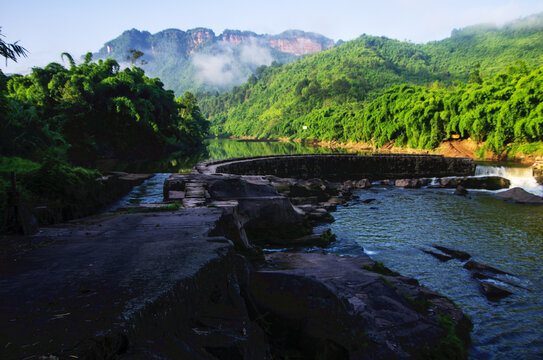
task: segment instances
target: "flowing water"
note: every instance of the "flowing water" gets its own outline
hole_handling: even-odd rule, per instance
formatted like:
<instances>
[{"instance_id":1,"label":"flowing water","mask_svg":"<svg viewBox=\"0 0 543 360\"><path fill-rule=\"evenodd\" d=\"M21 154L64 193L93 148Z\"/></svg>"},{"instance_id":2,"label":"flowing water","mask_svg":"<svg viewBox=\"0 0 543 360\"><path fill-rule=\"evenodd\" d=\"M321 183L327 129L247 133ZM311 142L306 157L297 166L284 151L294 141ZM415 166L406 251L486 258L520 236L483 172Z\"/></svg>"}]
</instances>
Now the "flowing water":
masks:
<instances>
[{"instance_id":1,"label":"flowing water","mask_svg":"<svg viewBox=\"0 0 543 360\"><path fill-rule=\"evenodd\" d=\"M356 199L333 214L336 220L330 227L339 239L328 251L343 255L355 255L364 252L394 270L416 279L429 288L449 297L467 314L472 317L474 324L470 356L475 359L543 359L543 214L543 206L512 203L495 198L490 191L470 191L468 197L455 196L451 189L406 189L387 187L373 187L368 190L361 190L356 193L362 199L372 198L376 200L368 204ZM509 276L498 276L499 281L492 281L497 285L512 291L513 295L498 302L490 302L482 295L479 282L471 277L471 273L462 267L463 263L457 260L442 262L425 253L421 249L438 252L432 245L439 245L469 252L475 260L513 274ZM499 175L509 178L514 186L520 186L536 194L542 194L543 188L533 180L530 169L521 168L478 166L477 175Z\"/></svg>"},{"instance_id":2,"label":"flowing water","mask_svg":"<svg viewBox=\"0 0 543 360\"><path fill-rule=\"evenodd\" d=\"M332 214L336 220L331 226L338 239L327 251L343 255L355 255L365 253L404 275L418 279L420 283L451 298L464 312L472 317L474 325L470 355L473 359L543 359L543 206L519 204L496 199L491 191L470 191L468 197L454 196L452 189L405 189L389 187L374 187L356 192L361 199L374 198L374 202L367 204L355 199ZM172 156L157 163L126 170L156 172L156 176L138 187L123 200L124 204L162 201L162 181L173 172L186 172L199 161L248 156L316 152L328 152L329 149L308 148L296 143L262 142L242 142L234 140L210 140L207 150L188 159ZM443 263L421 251L426 248L436 252L432 245L439 245L469 252L475 260L513 274L512 276L500 277L496 284L510 290L514 294L498 302L490 302L482 295L479 284L457 259ZM477 165L476 176L497 175L508 178L515 185L537 195L543 195L543 187L536 183L528 167Z\"/></svg>"}]
</instances>

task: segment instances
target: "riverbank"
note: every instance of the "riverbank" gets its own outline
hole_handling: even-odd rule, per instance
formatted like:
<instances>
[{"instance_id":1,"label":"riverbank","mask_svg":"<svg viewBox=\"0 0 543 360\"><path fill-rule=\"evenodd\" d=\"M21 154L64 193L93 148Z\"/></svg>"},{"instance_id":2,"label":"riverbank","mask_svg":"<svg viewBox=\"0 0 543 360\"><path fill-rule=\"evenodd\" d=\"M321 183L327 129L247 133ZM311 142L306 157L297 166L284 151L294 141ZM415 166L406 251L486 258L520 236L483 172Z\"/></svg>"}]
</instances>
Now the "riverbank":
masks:
<instances>
[{"instance_id":1,"label":"riverbank","mask_svg":"<svg viewBox=\"0 0 543 360\"><path fill-rule=\"evenodd\" d=\"M526 165L531 165L538 161L543 161L543 150L536 150L535 152L526 154L519 150L515 151L510 148L510 153L505 153L500 156L489 151L481 151L480 149L484 147L484 142L477 142L471 139L455 140L450 140L442 142L436 149L431 150L415 149L404 147L396 147L393 142L387 144L381 147L377 147L372 144L357 142L349 142L343 143L335 141L307 140L283 138L271 139L260 139L248 136L242 137L229 137L235 139L257 141L270 141L293 142L316 147L332 149L341 149L349 152L360 153L379 153L402 154L417 154L440 155L451 157L465 157L473 160L511 162Z\"/></svg>"}]
</instances>

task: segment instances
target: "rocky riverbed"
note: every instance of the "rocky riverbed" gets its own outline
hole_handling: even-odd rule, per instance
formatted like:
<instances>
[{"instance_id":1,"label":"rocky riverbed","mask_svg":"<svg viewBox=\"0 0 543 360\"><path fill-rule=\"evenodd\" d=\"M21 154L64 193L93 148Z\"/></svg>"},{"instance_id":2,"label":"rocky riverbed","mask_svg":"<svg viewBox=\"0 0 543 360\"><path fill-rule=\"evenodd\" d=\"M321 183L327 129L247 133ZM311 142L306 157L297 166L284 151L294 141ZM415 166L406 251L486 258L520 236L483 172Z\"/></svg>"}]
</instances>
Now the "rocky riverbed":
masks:
<instances>
[{"instance_id":1,"label":"rocky riverbed","mask_svg":"<svg viewBox=\"0 0 543 360\"><path fill-rule=\"evenodd\" d=\"M316 179L297 179L255 175L195 174L171 175L164 185L164 206L145 207L113 215L94 217L43 229L34 236L4 239L0 293L3 299L0 332L6 358L46 357L59 358L265 359L269 358L336 359L440 358L444 355L465 358L470 340L471 321L446 298L362 255L355 257L341 257L315 252L295 251L301 246L325 246L334 241L334 235L327 231L314 233L312 226L333 221L330 211L349 200L353 190L372 186L365 178L338 182ZM268 252L261 250L287 246L294 250L287 252Z\"/></svg>"}]
</instances>

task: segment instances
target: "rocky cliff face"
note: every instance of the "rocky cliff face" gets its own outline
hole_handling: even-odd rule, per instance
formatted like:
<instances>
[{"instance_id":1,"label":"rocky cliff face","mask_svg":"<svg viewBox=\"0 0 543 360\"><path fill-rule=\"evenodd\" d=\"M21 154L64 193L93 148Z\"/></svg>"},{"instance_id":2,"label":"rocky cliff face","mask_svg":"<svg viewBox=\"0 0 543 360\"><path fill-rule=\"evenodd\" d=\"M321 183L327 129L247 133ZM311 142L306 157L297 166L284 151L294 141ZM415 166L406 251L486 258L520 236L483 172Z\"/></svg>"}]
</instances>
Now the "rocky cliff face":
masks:
<instances>
[{"instance_id":1,"label":"rocky cliff face","mask_svg":"<svg viewBox=\"0 0 543 360\"><path fill-rule=\"evenodd\" d=\"M315 42L311 39L299 37L294 40L274 39L269 41L269 45L274 48L282 52L290 53L299 56L316 52L324 50L322 44Z\"/></svg>"},{"instance_id":2,"label":"rocky cliff face","mask_svg":"<svg viewBox=\"0 0 543 360\"><path fill-rule=\"evenodd\" d=\"M334 46L334 41L318 34L295 30L287 31L278 35L262 35L247 31L233 30L226 30L218 36L211 29L203 28L196 28L185 31L174 29L167 29L152 35L148 32L134 29L126 31L116 39L106 42L103 48L96 54L99 58L108 56L121 57L132 47L145 52L149 48L153 53L157 53L159 49L163 52L180 52L184 55L192 54L197 52L197 48L206 43L212 44L225 43L236 45L251 44L256 44L274 49L281 52L298 56L305 55L328 49Z\"/></svg>"},{"instance_id":3,"label":"rocky cliff face","mask_svg":"<svg viewBox=\"0 0 543 360\"><path fill-rule=\"evenodd\" d=\"M142 67L148 76L160 78L168 89L174 90L178 96L187 91L225 91L242 84L255 72L256 68L262 65L269 65L274 61L281 63L293 62L297 57L310 54L330 48L335 45L334 41L318 34L294 30L289 30L277 35L259 34L250 31L232 30L225 30L218 36L209 28L197 28L189 30L167 29L153 34L135 29L128 30L115 39L109 41L94 55L95 59L112 58L123 64L126 60L130 49L142 50L144 63L139 62L135 65Z\"/></svg>"}]
</instances>

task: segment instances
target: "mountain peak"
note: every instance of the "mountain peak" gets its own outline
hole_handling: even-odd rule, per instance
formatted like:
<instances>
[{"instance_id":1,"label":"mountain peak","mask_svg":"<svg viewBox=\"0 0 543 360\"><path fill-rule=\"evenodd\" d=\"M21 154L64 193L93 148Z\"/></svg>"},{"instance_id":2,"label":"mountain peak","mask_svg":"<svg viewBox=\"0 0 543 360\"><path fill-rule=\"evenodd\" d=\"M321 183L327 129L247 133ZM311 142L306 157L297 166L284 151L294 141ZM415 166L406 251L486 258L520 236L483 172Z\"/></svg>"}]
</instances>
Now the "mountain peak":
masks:
<instances>
[{"instance_id":1,"label":"mountain peak","mask_svg":"<svg viewBox=\"0 0 543 360\"><path fill-rule=\"evenodd\" d=\"M119 37L106 43L104 47L96 54L96 58L113 58L123 63L132 48L144 52L142 59L148 63L143 67L150 76L159 76L168 88L173 89L179 94L187 90L227 90L242 83L261 65L268 65L275 61L282 63L293 61L298 57L328 49L334 46L334 41L322 35L298 30L288 30L276 35L260 34L250 31L227 29L217 36L212 29L201 27L185 30L170 28L153 34L135 29L124 31Z\"/></svg>"}]
</instances>

